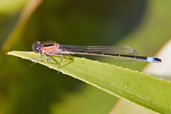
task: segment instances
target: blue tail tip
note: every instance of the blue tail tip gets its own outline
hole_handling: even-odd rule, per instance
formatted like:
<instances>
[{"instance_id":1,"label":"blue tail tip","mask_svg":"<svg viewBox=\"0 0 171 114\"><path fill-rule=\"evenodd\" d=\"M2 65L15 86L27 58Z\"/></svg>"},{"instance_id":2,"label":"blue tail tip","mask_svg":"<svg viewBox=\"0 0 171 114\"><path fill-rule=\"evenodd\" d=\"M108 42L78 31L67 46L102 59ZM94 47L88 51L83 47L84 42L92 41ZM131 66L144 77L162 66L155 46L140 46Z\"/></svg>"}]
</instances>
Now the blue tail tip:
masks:
<instances>
[{"instance_id":1,"label":"blue tail tip","mask_svg":"<svg viewBox=\"0 0 171 114\"><path fill-rule=\"evenodd\" d=\"M158 58L152 57L147 57L147 61L150 62L158 62L156 63L162 62L162 60Z\"/></svg>"}]
</instances>

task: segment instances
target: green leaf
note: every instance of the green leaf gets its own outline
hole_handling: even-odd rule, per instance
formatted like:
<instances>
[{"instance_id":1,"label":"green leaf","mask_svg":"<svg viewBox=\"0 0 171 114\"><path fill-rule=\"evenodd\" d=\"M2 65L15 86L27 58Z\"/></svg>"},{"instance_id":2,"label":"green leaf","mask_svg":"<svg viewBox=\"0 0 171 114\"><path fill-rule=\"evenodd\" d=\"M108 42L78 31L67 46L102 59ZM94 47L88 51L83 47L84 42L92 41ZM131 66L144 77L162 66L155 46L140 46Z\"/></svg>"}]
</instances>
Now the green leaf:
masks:
<instances>
[{"instance_id":1,"label":"green leaf","mask_svg":"<svg viewBox=\"0 0 171 114\"><path fill-rule=\"evenodd\" d=\"M161 79L148 74L145 74L141 72L135 71L125 68L96 61L90 60L84 58L74 57L72 61L68 59L64 59L59 69L62 73L66 74L83 81L100 89L118 97L135 103L143 106L152 110L162 113L171 113L171 82L166 80ZM37 62L37 61L31 58L39 59L40 55L32 52L12 51L13 52L8 52L9 55L12 55L33 61L33 62ZM55 70L58 70L57 63L43 62L39 62L39 63ZM53 57L59 62L60 58L61 57Z\"/></svg>"}]
</instances>

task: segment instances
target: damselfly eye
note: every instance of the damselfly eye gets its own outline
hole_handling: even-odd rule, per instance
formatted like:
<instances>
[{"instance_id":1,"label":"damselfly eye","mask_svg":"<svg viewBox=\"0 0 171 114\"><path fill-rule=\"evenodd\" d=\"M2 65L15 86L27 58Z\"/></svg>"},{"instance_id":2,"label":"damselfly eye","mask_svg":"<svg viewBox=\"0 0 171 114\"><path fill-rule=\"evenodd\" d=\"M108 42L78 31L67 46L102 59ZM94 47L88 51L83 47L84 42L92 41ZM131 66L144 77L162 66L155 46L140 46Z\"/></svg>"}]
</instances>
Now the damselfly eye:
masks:
<instances>
[{"instance_id":1,"label":"damselfly eye","mask_svg":"<svg viewBox=\"0 0 171 114\"><path fill-rule=\"evenodd\" d=\"M39 53L41 49L41 42L40 41L36 41L34 44L33 42L32 49L35 53Z\"/></svg>"}]
</instances>

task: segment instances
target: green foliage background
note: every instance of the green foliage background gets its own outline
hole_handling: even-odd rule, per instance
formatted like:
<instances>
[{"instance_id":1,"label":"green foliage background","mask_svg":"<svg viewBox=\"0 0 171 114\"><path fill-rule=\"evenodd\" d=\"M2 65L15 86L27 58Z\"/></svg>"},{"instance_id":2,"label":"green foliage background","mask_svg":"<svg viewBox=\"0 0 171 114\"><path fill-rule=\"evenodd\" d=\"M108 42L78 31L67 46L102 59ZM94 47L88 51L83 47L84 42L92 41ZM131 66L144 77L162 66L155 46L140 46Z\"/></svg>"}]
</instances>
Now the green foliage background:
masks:
<instances>
[{"instance_id":1,"label":"green foliage background","mask_svg":"<svg viewBox=\"0 0 171 114\"><path fill-rule=\"evenodd\" d=\"M36 40L46 41L51 40L62 44L83 45L128 45L136 49L140 55L144 55L153 56L170 37L171 23L171 17L170 13L171 9L170 5L171 1L167 0L162 1L158 0L152 1L137 0L119 1L102 0L98 1L85 0L81 1L77 0L69 0L65 1L61 0L51 0L39 2L32 2L35 1L41 1L39 0L18 0L14 3L10 0L0 0L0 44L1 48L0 59L0 113L11 114L37 114L76 113L83 113L88 114L93 113L103 114L109 112L117 101L117 98L82 82L65 75L59 74L55 71L48 69L43 66L37 64L31 67L31 62L23 60L10 56L6 56L5 53L12 50L31 50L32 43ZM104 58L95 58L112 64L122 65L121 66L140 71L144 67L145 63L137 62L119 63L112 59ZM28 12L24 12L29 3L30 9L34 9L34 4L39 4L39 5L28 18L23 18L23 22L20 17L27 17Z\"/></svg>"}]
</instances>

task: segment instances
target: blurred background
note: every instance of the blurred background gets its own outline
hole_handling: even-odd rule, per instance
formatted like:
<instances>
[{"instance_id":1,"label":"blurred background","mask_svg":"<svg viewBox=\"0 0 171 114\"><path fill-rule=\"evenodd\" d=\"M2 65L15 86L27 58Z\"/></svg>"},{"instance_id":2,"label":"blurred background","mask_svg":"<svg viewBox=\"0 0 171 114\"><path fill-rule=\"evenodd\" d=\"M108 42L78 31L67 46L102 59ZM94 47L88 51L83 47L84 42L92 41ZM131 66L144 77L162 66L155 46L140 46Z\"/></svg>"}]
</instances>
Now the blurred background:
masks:
<instances>
[{"instance_id":1,"label":"blurred background","mask_svg":"<svg viewBox=\"0 0 171 114\"><path fill-rule=\"evenodd\" d=\"M129 0L125 1L113 0L81 0L33 0L0 0L0 114L79 114L105 114L110 112L117 102L117 98L96 88L82 82L69 76L64 75L38 64L31 66L31 62L11 56L7 56L6 53L11 50L26 51L31 51L32 43L37 40L44 41L55 41L61 44L74 45L127 45L137 50L139 55L150 56L154 56L157 52L171 37L171 17L170 13L171 9L170 5L171 1L167 0L162 1L158 0L153 1L141 0ZM94 58L102 61L136 70L141 71L147 63L139 62L114 62L114 60L109 58Z\"/></svg>"}]
</instances>

